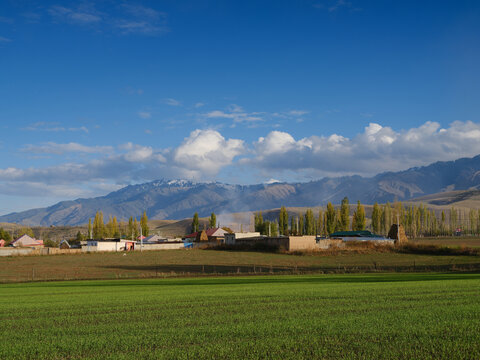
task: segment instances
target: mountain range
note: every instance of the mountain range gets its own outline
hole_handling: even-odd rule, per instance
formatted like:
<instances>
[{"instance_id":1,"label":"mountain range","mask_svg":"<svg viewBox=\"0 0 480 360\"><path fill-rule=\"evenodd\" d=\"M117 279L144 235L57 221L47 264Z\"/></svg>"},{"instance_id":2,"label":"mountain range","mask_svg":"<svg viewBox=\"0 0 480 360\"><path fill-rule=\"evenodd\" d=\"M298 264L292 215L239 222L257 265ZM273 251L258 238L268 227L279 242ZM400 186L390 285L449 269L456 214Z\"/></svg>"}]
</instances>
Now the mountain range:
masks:
<instances>
[{"instance_id":1,"label":"mountain range","mask_svg":"<svg viewBox=\"0 0 480 360\"><path fill-rule=\"evenodd\" d=\"M86 224L100 209L106 218L111 215L121 219L127 219L131 216L140 216L145 210L150 219L179 219L191 217L195 211L201 216L209 216L212 211L218 214L225 213L252 211L276 208L282 206L299 207L324 205L328 202L339 203L346 195L352 203L358 200L366 204L381 203L398 200L402 201L437 193L458 190L474 190L480 188L480 155L472 158L466 158L445 162L437 162L427 166L412 168L403 171L382 173L372 177L350 176L327 178L309 182L260 184L252 185L234 185L215 182L205 183L197 183L185 180L159 180L137 185L130 185L105 196L61 202L49 207L29 210L0 216L0 222L20 223L28 226L71 225Z\"/></svg>"}]
</instances>

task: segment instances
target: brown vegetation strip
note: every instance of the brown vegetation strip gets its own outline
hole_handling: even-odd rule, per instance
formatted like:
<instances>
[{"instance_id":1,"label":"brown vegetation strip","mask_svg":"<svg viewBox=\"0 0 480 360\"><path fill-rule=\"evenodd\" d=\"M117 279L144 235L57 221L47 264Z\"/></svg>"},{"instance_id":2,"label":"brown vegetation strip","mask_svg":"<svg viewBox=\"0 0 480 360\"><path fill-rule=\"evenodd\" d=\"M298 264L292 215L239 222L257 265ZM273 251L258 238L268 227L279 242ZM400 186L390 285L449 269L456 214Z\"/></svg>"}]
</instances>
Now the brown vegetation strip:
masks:
<instances>
[{"instance_id":1,"label":"brown vegetation strip","mask_svg":"<svg viewBox=\"0 0 480 360\"><path fill-rule=\"evenodd\" d=\"M388 252L380 252L365 250L309 253L298 255L274 253L194 250L178 250L123 253L100 253L68 255L6 257L0 258L0 282L13 282L81 279L104 279L176 276L200 276L204 274L288 273L325 272L403 271L448 271L453 270L480 271L480 256L471 256L419 254Z\"/></svg>"}]
</instances>

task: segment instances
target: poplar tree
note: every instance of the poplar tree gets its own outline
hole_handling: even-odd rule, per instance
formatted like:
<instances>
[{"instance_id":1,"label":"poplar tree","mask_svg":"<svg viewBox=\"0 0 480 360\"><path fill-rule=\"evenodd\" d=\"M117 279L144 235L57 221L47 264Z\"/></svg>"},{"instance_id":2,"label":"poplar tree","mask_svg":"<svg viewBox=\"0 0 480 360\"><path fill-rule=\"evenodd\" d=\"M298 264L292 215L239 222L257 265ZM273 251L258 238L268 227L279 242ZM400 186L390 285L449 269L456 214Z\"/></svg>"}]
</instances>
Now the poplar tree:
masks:
<instances>
[{"instance_id":1,"label":"poplar tree","mask_svg":"<svg viewBox=\"0 0 480 360\"><path fill-rule=\"evenodd\" d=\"M374 233L379 233L381 230L381 211L379 206L377 202L375 202L373 207L372 214L372 228Z\"/></svg>"},{"instance_id":2,"label":"poplar tree","mask_svg":"<svg viewBox=\"0 0 480 360\"><path fill-rule=\"evenodd\" d=\"M114 216L112 220L112 236L115 238L119 238L120 236L119 223L118 225L117 218Z\"/></svg>"},{"instance_id":3,"label":"poplar tree","mask_svg":"<svg viewBox=\"0 0 480 360\"><path fill-rule=\"evenodd\" d=\"M145 210L142 216L140 221L140 225L142 230L142 235L146 237L149 235L148 218Z\"/></svg>"},{"instance_id":4,"label":"poplar tree","mask_svg":"<svg viewBox=\"0 0 480 360\"><path fill-rule=\"evenodd\" d=\"M343 231L348 231L349 227L349 212L350 214L349 205L349 201L348 197L344 197L341 203L341 207L340 212L341 213L340 218L341 227L340 230Z\"/></svg>"},{"instance_id":5,"label":"poplar tree","mask_svg":"<svg viewBox=\"0 0 480 360\"><path fill-rule=\"evenodd\" d=\"M100 239L104 237L105 235L105 228L103 220L103 214L101 211L97 211L97 212L94 219L93 226L93 235L94 239Z\"/></svg>"},{"instance_id":6,"label":"poplar tree","mask_svg":"<svg viewBox=\"0 0 480 360\"><path fill-rule=\"evenodd\" d=\"M305 234L308 235L315 235L315 221L314 217L313 212L311 209L307 209L305 216Z\"/></svg>"},{"instance_id":7,"label":"poplar tree","mask_svg":"<svg viewBox=\"0 0 480 360\"><path fill-rule=\"evenodd\" d=\"M138 223L136 218L134 218L133 226L134 232L133 231L134 235L135 240L136 239L138 238L140 234L139 233L139 228Z\"/></svg>"},{"instance_id":8,"label":"poplar tree","mask_svg":"<svg viewBox=\"0 0 480 360\"><path fill-rule=\"evenodd\" d=\"M209 224L210 228L215 228L217 223L216 216L214 212L212 212L209 220Z\"/></svg>"},{"instance_id":9,"label":"poplar tree","mask_svg":"<svg viewBox=\"0 0 480 360\"><path fill-rule=\"evenodd\" d=\"M89 218L88 227L88 232L87 236L88 238L92 238L92 225L91 218Z\"/></svg>"},{"instance_id":10,"label":"poplar tree","mask_svg":"<svg viewBox=\"0 0 480 360\"><path fill-rule=\"evenodd\" d=\"M290 233L293 235L297 235L297 232L296 217L294 216L291 217L291 222Z\"/></svg>"},{"instance_id":11,"label":"poplar tree","mask_svg":"<svg viewBox=\"0 0 480 360\"><path fill-rule=\"evenodd\" d=\"M127 237L132 237L132 241L134 236L135 231L133 219L133 217L130 217L128 222L127 231L128 232Z\"/></svg>"},{"instance_id":12,"label":"poplar tree","mask_svg":"<svg viewBox=\"0 0 480 360\"><path fill-rule=\"evenodd\" d=\"M450 210L450 232L452 233L456 230L457 226L457 211L453 206Z\"/></svg>"},{"instance_id":13,"label":"poplar tree","mask_svg":"<svg viewBox=\"0 0 480 360\"><path fill-rule=\"evenodd\" d=\"M352 230L357 231L365 230L366 221L365 216L365 211L363 205L362 206L359 200L357 203L357 209L355 210L353 219L352 224Z\"/></svg>"},{"instance_id":14,"label":"poplar tree","mask_svg":"<svg viewBox=\"0 0 480 360\"><path fill-rule=\"evenodd\" d=\"M279 217L279 231L281 235L288 235L288 213L285 207L283 205L280 210Z\"/></svg>"},{"instance_id":15,"label":"poplar tree","mask_svg":"<svg viewBox=\"0 0 480 360\"><path fill-rule=\"evenodd\" d=\"M335 232L336 220L335 218L336 216L335 208L331 202L328 202L327 206L326 215L326 227L327 235L329 235Z\"/></svg>"},{"instance_id":16,"label":"poplar tree","mask_svg":"<svg viewBox=\"0 0 480 360\"><path fill-rule=\"evenodd\" d=\"M324 235L324 215L322 210L320 208L317 221L317 231L320 236Z\"/></svg>"},{"instance_id":17,"label":"poplar tree","mask_svg":"<svg viewBox=\"0 0 480 360\"><path fill-rule=\"evenodd\" d=\"M198 232L199 228L199 221L198 214L199 213L195 212L193 218L191 226L191 232L193 233Z\"/></svg>"},{"instance_id":18,"label":"poplar tree","mask_svg":"<svg viewBox=\"0 0 480 360\"><path fill-rule=\"evenodd\" d=\"M304 234L304 217L302 213L300 213L299 217L298 234L298 235L303 236Z\"/></svg>"}]
</instances>

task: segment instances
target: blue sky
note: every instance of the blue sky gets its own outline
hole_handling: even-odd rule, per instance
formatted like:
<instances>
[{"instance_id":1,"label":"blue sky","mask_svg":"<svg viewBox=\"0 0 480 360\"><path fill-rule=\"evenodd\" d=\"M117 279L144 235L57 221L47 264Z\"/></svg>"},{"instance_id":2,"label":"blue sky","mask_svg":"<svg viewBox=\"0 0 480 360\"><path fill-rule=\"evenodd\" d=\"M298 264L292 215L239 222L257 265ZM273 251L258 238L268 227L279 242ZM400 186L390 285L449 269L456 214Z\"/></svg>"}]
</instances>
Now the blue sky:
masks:
<instances>
[{"instance_id":1,"label":"blue sky","mask_svg":"<svg viewBox=\"0 0 480 360\"><path fill-rule=\"evenodd\" d=\"M162 178L178 178L235 183L257 183L271 180L298 181L350 174L372 175L480 153L479 97L480 93L480 3L476 1L221 1L2 1L0 7L0 214L53 204L60 200L101 195L126 185Z\"/></svg>"}]
</instances>

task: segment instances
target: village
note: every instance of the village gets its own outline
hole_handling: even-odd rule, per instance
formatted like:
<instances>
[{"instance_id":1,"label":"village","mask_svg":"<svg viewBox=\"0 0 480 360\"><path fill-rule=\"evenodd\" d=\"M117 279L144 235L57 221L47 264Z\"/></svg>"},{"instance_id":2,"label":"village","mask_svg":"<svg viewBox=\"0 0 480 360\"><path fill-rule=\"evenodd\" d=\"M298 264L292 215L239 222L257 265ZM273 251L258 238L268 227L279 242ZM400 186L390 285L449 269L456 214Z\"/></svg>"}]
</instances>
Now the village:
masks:
<instances>
[{"instance_id":1,"label":"village","mask_svg":"<svg viewBox=\"0 0 480 360\"><path fill-rule=\"evenodd\" d=\"M368 230L350 231L338 231L333 233L328 237L316 235L305 235L299 236L283 235L273 236L263 235L259 232L231 232L219 227L209 228L189 234L181 238L169 238L158 235L145 236L140 235L135 239L116 238L86 239L77 244L71 244L65 239L61 240L58 247L46 247L43 240L24 234L14 240L7 246L5 240L0 239L0 256L29 255L42 255L105 252L118 252L168 250L214 247L227 248L231 250L280 250L289 252L296 251L309 251L326 250L332 248L344 248L348 242L370 242L374 244L393 246L403 244L408 241L402 225L393 224L387 237L374 234Z\"/></svg>"}]
</instances>

